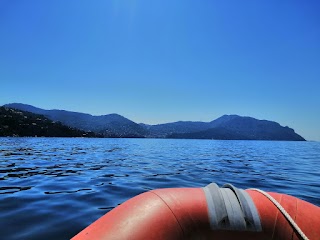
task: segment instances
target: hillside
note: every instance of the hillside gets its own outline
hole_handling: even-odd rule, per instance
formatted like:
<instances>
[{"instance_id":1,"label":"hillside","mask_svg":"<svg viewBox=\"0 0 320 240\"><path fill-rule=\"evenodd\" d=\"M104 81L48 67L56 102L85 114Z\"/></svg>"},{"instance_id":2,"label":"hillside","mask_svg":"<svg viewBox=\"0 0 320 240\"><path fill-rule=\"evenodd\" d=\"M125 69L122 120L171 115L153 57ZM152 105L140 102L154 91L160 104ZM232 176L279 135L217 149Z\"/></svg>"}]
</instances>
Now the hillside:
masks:
<instances>
[{"instance_id":1,"label":"hillside","mask_svg":"<svg viewBox=\"0 0 320 240\"><path fill-rule=\"evenodd\" d=\"M116 114L111 114L99 116L95 116L88 114L69 111L61 110L46 110L29 105L18 103L4 105L7 107L13 108L43 115L53 121L58 121L69 127L76 128L85 131L91 131L96 133L101 134L105 137L122 137L126 138L135 137L144 137L146 134L146 130L138 124L120 115Z\"/></svg>"},{"instance_id":2,"label":"hillside","mask_svg":"<svg viewBox=\"0 0 320 240\"><path fill-rule=\"evenodd\" d=\"M94 133L90 132L86 132L75 129L65 126L58 122L54 122L44 117L44 116L23 111L4 107L0 107L0 136L9 136L24 137L28 136L35 137L33 136L42 137L98 137L98 135Z\"/></svg>"}]
</instances>

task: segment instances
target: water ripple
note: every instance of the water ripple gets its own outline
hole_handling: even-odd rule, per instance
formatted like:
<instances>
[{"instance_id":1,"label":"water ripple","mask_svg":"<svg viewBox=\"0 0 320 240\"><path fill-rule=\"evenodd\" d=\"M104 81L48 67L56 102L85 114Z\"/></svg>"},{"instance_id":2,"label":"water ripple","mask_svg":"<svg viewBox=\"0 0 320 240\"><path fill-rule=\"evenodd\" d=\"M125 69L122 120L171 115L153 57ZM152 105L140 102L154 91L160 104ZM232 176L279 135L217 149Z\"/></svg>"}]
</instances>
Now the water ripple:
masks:
<instances>
[{"instance_id":1,"label":"water ripple","mask_svg":"<svg viewBox=\"0 0 320 240\"><path fill-rule=\"evenodd\" d=\"M221 185L227 182L241 188L257 187L269 191L277 191L293 195L320 206L320 142L284 142L250 141L175 140L153 139L101 139L35 138L0 138L0 193L1 219L7 219L2 225L2 239L68 239L90 223L124 201L136 195L155 188L178 187L202 187L213 181Z\"/></svg>"}]
</instances>

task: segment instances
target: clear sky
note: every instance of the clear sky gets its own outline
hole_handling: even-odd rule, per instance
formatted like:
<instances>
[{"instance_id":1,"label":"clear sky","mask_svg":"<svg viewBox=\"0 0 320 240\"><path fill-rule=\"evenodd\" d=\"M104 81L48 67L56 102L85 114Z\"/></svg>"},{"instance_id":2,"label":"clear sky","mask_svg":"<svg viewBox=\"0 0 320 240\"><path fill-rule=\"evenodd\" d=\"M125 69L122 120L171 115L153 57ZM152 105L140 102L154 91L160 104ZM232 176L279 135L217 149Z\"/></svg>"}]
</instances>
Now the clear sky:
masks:
<instances>
[{"instance_id":1,"label":"clear sky","mask_svg":"<svg viewBox=\"0 0 320 240\"><path fill-rule=\"evenodd\" d=\"M62 109L90 113L96 115L118 113L134 121L154 124L182 120L210 121L224 114L236 114L276 121L282 125L291 127L308 140L320 140L320 1L282 0L225 0L143 0L97 0L93 1L71 0L44 1L40 0L0 0L0 105L13 102L20 102L47 109Z\"/></svg>"}]
</instances>

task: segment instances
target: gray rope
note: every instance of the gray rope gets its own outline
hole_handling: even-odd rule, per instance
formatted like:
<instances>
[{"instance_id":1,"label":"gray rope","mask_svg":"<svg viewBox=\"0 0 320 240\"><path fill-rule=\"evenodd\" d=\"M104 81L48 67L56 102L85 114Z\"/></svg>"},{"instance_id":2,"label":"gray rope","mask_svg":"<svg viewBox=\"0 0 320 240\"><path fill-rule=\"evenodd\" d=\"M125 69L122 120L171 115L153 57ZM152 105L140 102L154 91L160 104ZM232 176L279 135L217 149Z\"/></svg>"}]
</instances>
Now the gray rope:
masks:
<instances>
[{"instance_id":1,"label":"gray rope","mask_svg":"<svg viewBox=\"0 0 320 240\"><path fill-rule=\"evenodd\" d=\"M264 191L259 189L258 189L253 188L248 190L253 190L258 192L262 194L270 200L279 210L287 219L295 230L298 232L302 239L307 240L308 240L308 238L303 232L300 228L291 217L288 213L280 204L277 200L276 200L270 195Z\"/></svg>"}]
</instances>

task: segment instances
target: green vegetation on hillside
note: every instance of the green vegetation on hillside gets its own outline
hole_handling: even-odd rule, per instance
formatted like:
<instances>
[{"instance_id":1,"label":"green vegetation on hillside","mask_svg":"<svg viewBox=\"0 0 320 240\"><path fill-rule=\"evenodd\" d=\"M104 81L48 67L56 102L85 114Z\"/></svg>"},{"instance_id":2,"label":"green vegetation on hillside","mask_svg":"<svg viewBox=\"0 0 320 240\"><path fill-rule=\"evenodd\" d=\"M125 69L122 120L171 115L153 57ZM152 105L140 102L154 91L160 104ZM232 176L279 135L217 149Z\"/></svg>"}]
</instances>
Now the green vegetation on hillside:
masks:
<instances>
[{"instance_id":1,"label":"green vegetation on hillside","mask_svg":"<svg viewBox=\"0 0 320 240\"><path fill-rule=\"evenodd\" d=\"M55 122L50 120L42 115L34 114L32 113L5 107L0 107L0 136L26 137L27 136L33 137L37 136L38 137L99 137L101 136L91 132L86 132L76 129L68 127L64 125L59 122Z\"/></svg>"}]
</instances>

